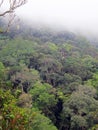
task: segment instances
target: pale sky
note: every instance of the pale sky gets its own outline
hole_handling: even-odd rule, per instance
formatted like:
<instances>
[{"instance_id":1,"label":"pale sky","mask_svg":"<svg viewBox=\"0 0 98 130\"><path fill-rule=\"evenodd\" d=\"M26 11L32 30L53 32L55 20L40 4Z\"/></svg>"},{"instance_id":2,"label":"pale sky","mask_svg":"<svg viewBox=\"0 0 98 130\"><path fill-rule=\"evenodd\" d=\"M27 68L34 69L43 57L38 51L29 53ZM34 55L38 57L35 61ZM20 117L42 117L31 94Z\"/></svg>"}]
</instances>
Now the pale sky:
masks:
<instances>
[{"instance_id":1,"label":"pale sky","mask_svg":"<svg viewBox=\"0 0 98 130\"><path fill-rule=\"evenodd\" d=\"M62 25L61 26L70 28L79 29L83 30L83 29L87 30L94 31L98 32L98 0L28 0L28 3L22 7L20 7L17 11L18 16L22 16L26 18L28 20L32 22L39 22L56 26Z\"/></svg>"}]
</instances>

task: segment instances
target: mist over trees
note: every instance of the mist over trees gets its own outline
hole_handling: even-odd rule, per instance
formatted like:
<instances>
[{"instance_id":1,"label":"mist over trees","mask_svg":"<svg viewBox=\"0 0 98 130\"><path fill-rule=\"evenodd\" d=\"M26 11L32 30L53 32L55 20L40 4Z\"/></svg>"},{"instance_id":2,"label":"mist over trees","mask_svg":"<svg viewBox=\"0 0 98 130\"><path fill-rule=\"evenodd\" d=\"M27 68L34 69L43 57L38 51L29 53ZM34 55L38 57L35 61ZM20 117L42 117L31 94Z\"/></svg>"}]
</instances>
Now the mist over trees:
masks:
<instances>
[{"instance_id":1,"label":"mist over trees","mask_svg":"<svg viewBox=\"0 0 98 130\"><path fill-rule=\"evenodd\" d=\"M11 28L10 32L5 35L4 34L5 38L0 37L0 128L4 130L41 130L98 130L98 87L97 83L98 75L98 50L97 46L92 45L88 39L80 35L67 31L58 31L47 28L39 28L28 26L25 24L21 24L20 28L16 32L15 26Z\"/></svg>"}]
</instances>

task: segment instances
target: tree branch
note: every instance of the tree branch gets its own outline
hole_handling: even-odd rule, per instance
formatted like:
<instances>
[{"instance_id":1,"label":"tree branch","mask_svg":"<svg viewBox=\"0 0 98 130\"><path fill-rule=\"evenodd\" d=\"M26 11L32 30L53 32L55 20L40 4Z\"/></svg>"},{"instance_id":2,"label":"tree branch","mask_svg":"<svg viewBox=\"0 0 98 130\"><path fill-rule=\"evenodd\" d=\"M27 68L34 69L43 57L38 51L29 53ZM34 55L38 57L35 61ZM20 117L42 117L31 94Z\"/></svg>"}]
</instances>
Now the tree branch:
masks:
<instances>
[{"instance_id":1,"label":"tree branch","mask_svg":"<svg viewBox=\"0 0 98 130\"><path fill-rule=\"evenodd\" d=\"M3 4L4 0L1 0L0 4L0 8L2 4Z\"/></svg>"},{"instance_id":2,"label":"tree branch","mask_svg":"<svg viewBox=\"0 0 98 130\"><path fill-rule=\"evenodd\" d=\"M6 14L12 13L14 11L9 10L7 11L6 11L0 14L0 17L5 15Z\"/></svg>"},{"instance_id":3,"label":"tree branch","mask_svg":"<svg viewBox=\"0 0 98 130\"><path fill-rule=\"evenodd\" d=\"M26 4L27 0L7 0L9 1L4 0L0 0L0 10L2 6L3 8L4 3L5 5L8 4L9 9L8 7L7 9L5 8L7 10L1 12L3 13L0 13L0 17L2 17L6 15L7 13L9 15L10 19L8 21L6 29L0 32L1 33L3 33L8 32L13 20L14 20L15 16L15 15L14 11L19 7L25 4ZM7 1L8 3L6 3Z\"/></svg>"},{"instance_id":4,"label":"tree branch","mask_svg":"<svg viewBox=\"0 0 98 130\"><path fill-rule=\"evenodd\" d=\"M5 14L13 13L15 10L16 9L21 6L25 4L26 4L27 0L9 0L9 6L10 6L8 10L7 10L2 13L0 13L0 17L3 16L7 15ZM4 2L4 0L1 0L0 4L0 8L3 4Z\"/></svg>"}]
</instances>

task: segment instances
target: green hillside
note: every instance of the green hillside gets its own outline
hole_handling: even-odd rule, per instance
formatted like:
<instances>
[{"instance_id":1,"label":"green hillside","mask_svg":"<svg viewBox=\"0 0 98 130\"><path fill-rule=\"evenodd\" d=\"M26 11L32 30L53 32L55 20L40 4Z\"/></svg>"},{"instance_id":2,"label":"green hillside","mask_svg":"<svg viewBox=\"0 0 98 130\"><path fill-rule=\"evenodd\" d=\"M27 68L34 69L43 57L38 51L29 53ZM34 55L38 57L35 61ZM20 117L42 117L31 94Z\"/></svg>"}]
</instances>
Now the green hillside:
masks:
<instances>
[{"instance_id":1,"label":"green hillside","mask_svg":"<svg viewBox=\"0 0 98 130\"><path fill-rule=\"evenodd\" d=\"M97 130L98 128L98 81L98 49L93 46L85 37L66 31L55 31L50 29L46 29L31 28L24 25L17 32L12 28L10 33L0 37L0 129L3 130Z\"/></svg>"}]
</instances>

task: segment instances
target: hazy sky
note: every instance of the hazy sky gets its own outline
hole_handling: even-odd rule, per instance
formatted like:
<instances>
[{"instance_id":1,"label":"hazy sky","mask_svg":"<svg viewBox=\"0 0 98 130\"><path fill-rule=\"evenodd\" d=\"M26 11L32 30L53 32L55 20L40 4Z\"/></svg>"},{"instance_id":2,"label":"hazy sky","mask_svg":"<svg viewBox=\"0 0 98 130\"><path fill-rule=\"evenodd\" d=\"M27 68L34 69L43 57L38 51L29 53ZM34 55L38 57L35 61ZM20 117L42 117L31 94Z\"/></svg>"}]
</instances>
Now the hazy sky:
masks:
<instances>
[{"instance_id":1,"label":"hazy sky","mask_svg":"<svg viewBox=\"0 0 98 130\"><path fill-rule=\"evenodd\" d=\"M24 6L20 8L17 10L18 14L19 15L24 17L25 15L25 18L32 22L41 22L47 24L53 25L57 27L57 26L62 25L64 27L77 29L84 30L84 29L89 31L94 31L98 32L98 0L28 0L28 3Z\"/></svg>"}]
</instances>

